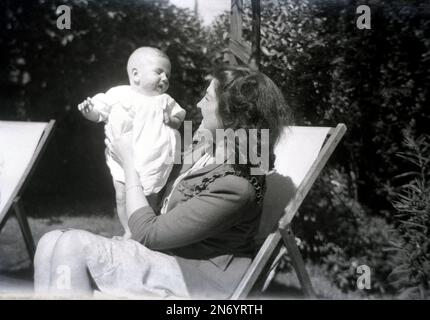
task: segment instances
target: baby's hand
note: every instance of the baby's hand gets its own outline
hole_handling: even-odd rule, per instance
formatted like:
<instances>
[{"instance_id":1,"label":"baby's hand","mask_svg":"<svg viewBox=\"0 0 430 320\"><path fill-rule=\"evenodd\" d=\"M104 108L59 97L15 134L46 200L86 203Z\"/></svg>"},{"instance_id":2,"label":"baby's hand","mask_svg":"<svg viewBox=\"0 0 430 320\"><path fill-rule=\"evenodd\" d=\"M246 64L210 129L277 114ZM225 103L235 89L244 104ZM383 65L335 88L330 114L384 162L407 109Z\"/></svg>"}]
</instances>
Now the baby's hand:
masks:
<instances>
[{"instance_id":1,"label":"baby's hand","mask_svg":"<svg viewBox=\"0 0 430 320\"><path fill-rule=\"evenodd\" d=\"M166 111L164 114L164 123L171 128L177 130L181 127L183 121L180 117L176 116L171 116L170 118Z\"/></svg>"},{"instance_id":2,"label":"baby's hand","mask_svg":"<svg viewBox=\"0 0 430 320\"><path fill-rule=\"evenodd\" d=\"M163 112L163 122L167 125L171 124L170 123L170 118L168 113L165 109Z\"/></svg>"},{"instance_id":3,"label":"baby's hand","mask_svg":"<svg viewBox=\"0 0 430 320\"><path fill-rule=\"evenodd\" d=\"M100 120L100 113L94 107L94 105L91 99L92 98L87 98L87 99L78 105L78 109L86 119L87 119L94 122L99 122Z\"/></svg>"},{"instance_id":4,"label":"baby's hand","mask_svg":"<svg viewBox=\"0 0 430 320\"><path fill-rule=\"evenodd\" d=\"M93 111L94 105L89 97L88 98L78 105L78 109L81 113L85 115Z\"/></svg>"}]
</instances>

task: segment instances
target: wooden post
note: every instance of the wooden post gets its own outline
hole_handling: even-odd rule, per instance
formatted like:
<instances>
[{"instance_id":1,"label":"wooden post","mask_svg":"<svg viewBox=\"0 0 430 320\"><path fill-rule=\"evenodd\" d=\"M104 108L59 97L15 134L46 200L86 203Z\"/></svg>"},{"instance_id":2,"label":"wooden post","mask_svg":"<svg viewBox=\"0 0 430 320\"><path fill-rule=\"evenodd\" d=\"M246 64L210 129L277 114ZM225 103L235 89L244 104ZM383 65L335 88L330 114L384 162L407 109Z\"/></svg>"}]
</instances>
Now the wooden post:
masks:
<instances>
[{"instance_id":1,"label":"wooden post","mask_svg":"<svg viewBox=\"0 0 430 320\"><path fill-rule=\"evenodd\" d=\"M242 0L232 0L231 5L231 11L230 24L231 22L230 31L230 35L231 39L239 41L242 39L242 18L243 4Z\"/></svg>"},{"instance_id":2,"label":"wooden post","mask_svg":"<svg viewBox=\"0 0 430 320\"><path fill-rule=\"evenodd\" d=\"M230 53L228 59L232 65L238 64L238 59L252 68L258 70L260 63L260 0L252 0L252 27L251 44L243 40L242 35L242 24L243 4L243 0L231 0L230 34L230 45L229 43Z\"/></svg>"},{"instance_id":3,"label":"wooden post","mask_svg":"<svg viewBox=\"0 0 430 320\"><path fill-rule=\"evenodd\" d=\"M197 18L199 14L198 10L199 12L198 5L198 0L194 0L194 14Z\"/></svg>"},{"instance_id":4,"label":"wooden post","mask_svg":"<svg viewBox=\"0 0 430 320\"><path fill-rule=\"evenodd\" d=\"M251 44L252 42L251 56L250 67L257 70L259 69L261 56L260 45L260 14L261 16L260 9L260 0L252 0L252 39Z\"/></svg>"},{"instance_id":5,"label":"wooden post","mask_svg":"<svg viewBox=\"0 0 430 320\"><path fill-rule=\"evenodd\" d=\"M243 5L242 0L231 0L231 4L230 27L230 43L235 42L240 42L242 35L242 15ZM230 51L228 59L231 65L237 65L238 62L234 53Z\"/></svg>"}]
</instances>

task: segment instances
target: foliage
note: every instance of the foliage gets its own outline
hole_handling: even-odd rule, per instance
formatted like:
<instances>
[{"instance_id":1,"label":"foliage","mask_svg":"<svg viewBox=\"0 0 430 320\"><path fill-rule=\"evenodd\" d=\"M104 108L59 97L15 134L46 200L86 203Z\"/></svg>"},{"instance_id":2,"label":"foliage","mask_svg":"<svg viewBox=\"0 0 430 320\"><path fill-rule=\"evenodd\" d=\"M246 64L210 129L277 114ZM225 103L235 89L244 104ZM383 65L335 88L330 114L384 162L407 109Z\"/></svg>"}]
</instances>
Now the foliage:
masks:
<instances>
[{"instance_id":1,"label":"foliage","mask_svg":"<svg viewBox=\"0 0 430 320\"><path fill-rule=\"evenodd\" d=\"M367 265L371 269L372 275L371 293L385 292L391 288L386 283L387 276L391 270L388 262L391 258L389 253L382 250L388 243L389 226L383 218L370 216L367 209L354 198L354 191L349 182L347 174L336 169L330 169L316 181L311 192L301 207L299 214L293 222L294 229L298 231L297 235L301 240L300 248L303 254L311 260L323 262L327 273L342 291L357 290L356 282L358 277L357 269L358 265Z\"/></svg>"},{"instance_id":2,"label":"foliage","mask_svg":"<svg viewBox=\"0 0 430 320\"><path fill-rule=\"evenodd\" d=\"M348 130L335 161L344 168L361 202L371 206L378 212L389 215L390 204L388 198L392 191L387 185L387 181L402 170L391 160L401 147L402 129L410 128L418 133L424 132L429 124L430 117L427 111L430 89L430 8L425 1L406 2L401 0L387 2L378 0L368 2L348 0L303 0L262 0L261 29L262 68L283 90L288 102L294 108L298 125L335 125L340 122L346 123ZM372 26L371 30L359 30L356 25L356 7L366 3L371 7ZM245 6L244 36L249 39L251 27L250 8ZM228 19L218 19L218 33L224 35L221 31L228 29Z\"/></svg>"},{"instance_id":3,"label":"foliage","mask_svg":"<svg viewBox=\"0 0 430 320\"><path fill-rule=\"evenodd\" d=\"M408 1L396 0L388 2L379 0L367 1L343 0L263 0L261 4L261 46L262 54L261 69L271 77L282 89L287 101L295 111L296 124L334 126L341 121L347 125L348 131L319 180L315 184L301 209L302 214L294 222L302 243L302 248L311 259L324 259L334 280L344 289L355 289L356 271L353 266L366 263L373 271L373 289L381 291L393 289L385 281L390 271L392 254L381 250L388 245L388 230L393 218L390 200L396 191L393 185L392 177L404 171L404 165L393 161L394 155L402 150L402 129L408 129L417 134L423 133L429 125L428 103L430 94L430 8L425 1ZM371 10L371 30L361 30L356 27L356 7L367 3ZM244 37L250 40L251 20L249 2L245 2Z\"/></svg>"},{"instance_id":4,"label":"foliage","mask_svg":"<svg viewBox=\"0 0 430 320\"><path fill-rule=\"evenodd\" d=\"M368 3L372 13L372 30L359 30L355 24L357 16L355 10L363 1L304 1L284 0L263 5L262 19L263 23L262 41L263 51L263 68L283 89L288 101L294 107L298 124L331 125L343 122L349 127L336 162L345 169L360 201L382 211L390 208L387 198L391 191L386 189L386 183L395 174L399 173L399 168L392 163L392 157L401 147L401 130L407 127L422 133L429 123L429 113L425 111L430 94L429 72L430 68L430 7L425 5L424 1L406 4L402 1L372 1Z\"/></svg>"},{"instance_id":5,"label":"foliage","mask_svg":"<svg viewBox=\"0 0 430 320\"><path fill-rule=\"evenodd\" d=\"M401 293L398 298L418 298L425 299L430 297L430 135L423 135L415 139L409 131L404 131L405 139L404 145L406 150L397 154L412 166L412 170L397 177L403 180L408 177L406 183L402 184L393 200L393 205L396 210L394 230L391 243L392 250L397 253L393 264L394 268L390 276L393 286Z\"/></svg>"}]
</instances>

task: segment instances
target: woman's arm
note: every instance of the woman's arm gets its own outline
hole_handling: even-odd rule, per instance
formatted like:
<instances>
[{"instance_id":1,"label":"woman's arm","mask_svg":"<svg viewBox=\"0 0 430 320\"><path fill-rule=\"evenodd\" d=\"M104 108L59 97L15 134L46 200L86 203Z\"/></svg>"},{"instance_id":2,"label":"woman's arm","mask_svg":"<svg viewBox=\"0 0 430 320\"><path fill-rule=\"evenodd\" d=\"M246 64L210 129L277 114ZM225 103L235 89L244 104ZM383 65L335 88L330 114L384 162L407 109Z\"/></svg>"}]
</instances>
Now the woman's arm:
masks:
<instances>
[{"instance_id":1,"label":"woman's arm","mask_svg":"<svg viewBox=\"0 0 430 320\"><path fill-rule=\"evenodd\" d=\"M149 206L148 202L144 194L138 174L135 169L134 164L133 150L132 145L131 138L131 134L123 134L115 139L113 146L115 153L120 159L116 159L122 163L123 168L125 176L126 204L126 211L128 219L137 210L144 207Z\"/></svg>"},{"instance_id":2,"label":"woman's arm","mask_svg":"<svg viewBox=\"0 0 430 320\"><path fill-rule=\"evenodd\" d=\"M126 203L126 211L128 219L136 210L144 207L149 206L148 202L144 194L138 174L135 169L134 162L132 157L127 157L124 161L123 165L125 174Z\"/></svg>"},{"instance_id":3,"label":"woman's arm","mask_svg":"<svg viewBox=\"0 0 430 320\"><path fill-rule=\"evenodd\" d=\"M167 250L186 246L198 242L230 228L240 220L243 216L252 214L255 203L255 192L252 186L245 179L233 176L227 176L216 180L204 191L162 215L156 215L150 207L143 207L131 215L129 223L133 239L153 250Z\"/></svg>"}]
</instances>

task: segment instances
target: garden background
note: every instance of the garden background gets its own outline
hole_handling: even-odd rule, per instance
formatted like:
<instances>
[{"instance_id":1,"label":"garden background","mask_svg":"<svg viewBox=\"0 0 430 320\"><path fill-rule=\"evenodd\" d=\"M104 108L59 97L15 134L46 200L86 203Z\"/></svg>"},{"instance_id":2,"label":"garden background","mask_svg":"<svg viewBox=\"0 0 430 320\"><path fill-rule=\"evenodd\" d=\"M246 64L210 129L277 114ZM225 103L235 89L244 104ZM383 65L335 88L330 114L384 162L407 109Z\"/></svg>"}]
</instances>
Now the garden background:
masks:
<instances>
[{"instance_id":1,"label":"garden background","mask_svg":"<svg viewBox=\"0 0 430 320\"><path fill-rule=\"evenodd\" d=\"M430 290L430 140L427 134L430 123L430 6L428 1L282 0L261 0L261 28L262 70L278 84L295 113L295 125L334 126L341 121L348 126L347 134L311 191L293 224L307 262L330 282L330 290L356 293L356 297L428 298ZM113 86L127 83L125 68L128 55L136 48L143 45L155 46L165 51L172 60L172 74L169 92L187 111L187 119L198 125L201 117L195 106L206 86L205 77L213 67L221 63L228 44L229 14L222 15L209 26L205 26L191 10L175 7L166 0L96 0L31 0L27 1L5 0L0 3L0 120L57 121L55 133L24 195L25 203L33 223L62 224L67 227L70 220L84 225L93 217L114 220L114 195L110 176L104 161L103 126L84 120L75 107L84 99ZM372 289L365 291L357 291L357 266L367 264L372 269ZM56 9L61 3L72 7L71 30L58 30ZM371 8L371 29L358 30L356 8L364 3ZM251 34L250 1L245 1L245 38ZM7 252L19 239L6 239L0 235L0 251ZM0 257L0 274L11 268L3 253ZM280 273L291 270L286 257L280 267Z\"/></svg>"}]
</instances>

